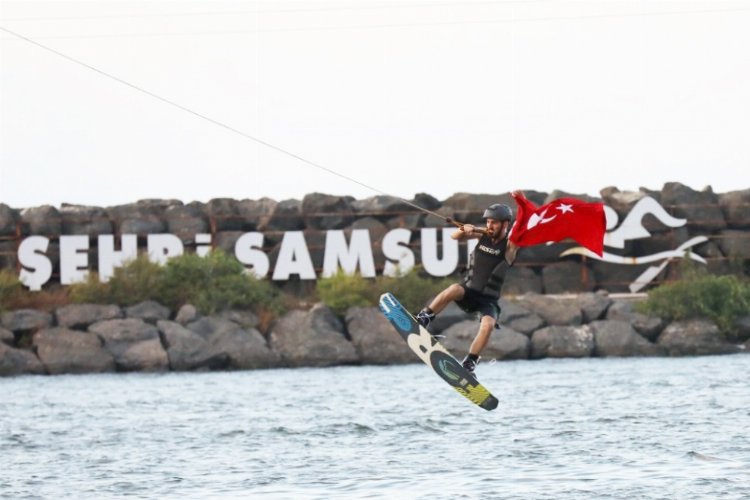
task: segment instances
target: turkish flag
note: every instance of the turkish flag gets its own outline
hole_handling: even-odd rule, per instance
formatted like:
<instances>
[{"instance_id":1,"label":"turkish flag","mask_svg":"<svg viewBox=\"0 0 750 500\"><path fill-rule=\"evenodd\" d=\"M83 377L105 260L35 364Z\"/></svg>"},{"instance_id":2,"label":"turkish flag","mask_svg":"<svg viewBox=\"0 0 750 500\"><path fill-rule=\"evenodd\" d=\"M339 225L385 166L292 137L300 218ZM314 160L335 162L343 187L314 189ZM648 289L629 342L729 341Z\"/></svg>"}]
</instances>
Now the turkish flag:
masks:
<instances>
[{"instance_id":1,"label":"turkish flag","mask_svg":"<svg viewBox=\"0 0 750 500\"><path fill-rule=\"evenodd\" d=\"M518 215L508 239L520 247L529 246L549 242L557 242L567 238L573 239L584 247L601 256L603 251L603 241L606 228L606 220L603 203L589 203L573 198L560 198L542 206L538 207L520 193L512 193L518 207Z\"/></svg>"}]
</instances>

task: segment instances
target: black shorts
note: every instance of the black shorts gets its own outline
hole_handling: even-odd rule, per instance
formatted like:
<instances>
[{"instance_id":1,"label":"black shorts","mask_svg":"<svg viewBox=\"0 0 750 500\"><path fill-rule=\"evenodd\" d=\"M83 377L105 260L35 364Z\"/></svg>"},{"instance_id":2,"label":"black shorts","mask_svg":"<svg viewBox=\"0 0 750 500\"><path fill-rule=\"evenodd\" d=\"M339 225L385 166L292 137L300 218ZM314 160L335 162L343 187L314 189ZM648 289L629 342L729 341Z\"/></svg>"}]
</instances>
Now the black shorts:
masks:
<instances>
[{"instance_id":1,"label":"black shorts","mask_svg":"<svg viewBox=\"0 0 750 500\"><path fill-rule=\"evenodd\" d=\"M461 309L468 313L478 313L480 321L482 316L492 316L497 323L501 311L496 298L483 294L462 284L464 291L464 297L455 302Z\"/></svg>"}]
</instances>

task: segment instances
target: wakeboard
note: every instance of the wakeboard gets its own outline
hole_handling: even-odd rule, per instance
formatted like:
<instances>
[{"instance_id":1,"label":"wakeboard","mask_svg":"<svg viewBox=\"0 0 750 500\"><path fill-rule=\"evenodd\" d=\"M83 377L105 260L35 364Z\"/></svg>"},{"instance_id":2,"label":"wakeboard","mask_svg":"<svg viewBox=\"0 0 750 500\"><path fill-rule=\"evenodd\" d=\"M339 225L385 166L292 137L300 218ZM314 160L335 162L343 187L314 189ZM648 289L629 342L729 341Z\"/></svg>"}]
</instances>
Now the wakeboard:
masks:
<instances>
[{"instance_id":1,"label":"wakeboard","mask_svg":"<svg viewBox=\"0 0 750 500\"><path fill-rule=\"evenodd\" d=\"M379 299L379 307L385 316L399 333L413 352L439 376L459 393L477 405L486 410L494 410L498 405L498 400L477 380L475 376L464 368L449 351L434 338L430 334L398 300L390 293L384 293Z\"/></svg>"}]
</instances>

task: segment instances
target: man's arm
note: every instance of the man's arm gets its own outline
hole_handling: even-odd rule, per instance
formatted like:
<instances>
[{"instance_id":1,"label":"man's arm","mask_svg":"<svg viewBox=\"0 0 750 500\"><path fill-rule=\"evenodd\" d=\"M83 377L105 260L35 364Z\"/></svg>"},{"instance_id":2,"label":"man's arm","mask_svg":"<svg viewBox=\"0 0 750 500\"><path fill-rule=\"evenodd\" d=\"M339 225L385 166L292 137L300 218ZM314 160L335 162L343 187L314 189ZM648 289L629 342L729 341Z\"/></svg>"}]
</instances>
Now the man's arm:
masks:
<instances>
[{"instance_id":1,"label":"man's arm","mask_svg":"<svg viewBox=\"0 0 750 500\"><path fill-rule=\"evenodd\" d=\"M512 266L516 258L519 247L509 240L506 248L505 255L505 259L509 266Z\"/></svg>"},{"instance_id":2,"label":"man's arm","mask_svg":"<svg viewBox=\"0 0 750 500\"><path fill-rule=\"evenodd\" d=\"M483 233L475 232L475 226L471 224L465 224L451 234L452 239L460 241L468 239L477 239L481 237Z\"/></svg>"}]
</instances>

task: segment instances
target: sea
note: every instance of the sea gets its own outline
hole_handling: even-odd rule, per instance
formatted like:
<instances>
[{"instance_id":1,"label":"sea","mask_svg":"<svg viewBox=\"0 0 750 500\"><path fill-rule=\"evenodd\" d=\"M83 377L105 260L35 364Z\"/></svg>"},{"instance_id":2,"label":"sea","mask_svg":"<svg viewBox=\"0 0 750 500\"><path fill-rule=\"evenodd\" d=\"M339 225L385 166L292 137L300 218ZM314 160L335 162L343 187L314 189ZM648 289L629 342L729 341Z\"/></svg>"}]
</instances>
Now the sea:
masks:
<instances>
[{"instance_id":1,"label":"sea","mask_svg":"<svg viewBox=\"0 0 750 500\"><path fill-rule=\"evenodd\" d=\"M484 411L457 393L423 364L284 369L211 373L115 374L17 377L0 379L0 498L24 499L95 498L193 499L229 498L309 499L389 498L438 499L750 499L750 355L682 358L598 358L480 363L476 375L501 401L496 411Z\"/></svg>"}]
</instances>

